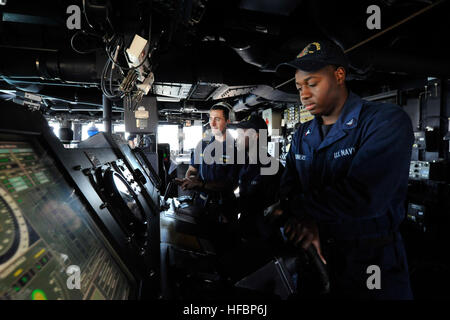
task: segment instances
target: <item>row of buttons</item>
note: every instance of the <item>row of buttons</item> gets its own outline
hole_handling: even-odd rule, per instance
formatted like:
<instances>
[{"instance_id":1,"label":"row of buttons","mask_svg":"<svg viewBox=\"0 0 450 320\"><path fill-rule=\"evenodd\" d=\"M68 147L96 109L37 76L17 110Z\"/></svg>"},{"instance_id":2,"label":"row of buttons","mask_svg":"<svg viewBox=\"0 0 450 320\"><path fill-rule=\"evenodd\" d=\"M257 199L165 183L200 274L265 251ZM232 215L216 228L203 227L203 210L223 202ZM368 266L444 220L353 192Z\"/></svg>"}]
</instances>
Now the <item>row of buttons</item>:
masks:
<instances>
[{"instance_id":1,"label":"row of buttons","mask_svg":"<svg viewBox=\"0 0 450 320\"><path fill-rule=\"evenodd\" d=\"M31 268L24 274L21 277L12 287L15 292L19 292L36 274L36 272L34 268ZM52 257L52 254L49 252L44 256L35 264L35 268L38 270L36 271L40 271L48 262Z\"/></svg>"}]
</instances>

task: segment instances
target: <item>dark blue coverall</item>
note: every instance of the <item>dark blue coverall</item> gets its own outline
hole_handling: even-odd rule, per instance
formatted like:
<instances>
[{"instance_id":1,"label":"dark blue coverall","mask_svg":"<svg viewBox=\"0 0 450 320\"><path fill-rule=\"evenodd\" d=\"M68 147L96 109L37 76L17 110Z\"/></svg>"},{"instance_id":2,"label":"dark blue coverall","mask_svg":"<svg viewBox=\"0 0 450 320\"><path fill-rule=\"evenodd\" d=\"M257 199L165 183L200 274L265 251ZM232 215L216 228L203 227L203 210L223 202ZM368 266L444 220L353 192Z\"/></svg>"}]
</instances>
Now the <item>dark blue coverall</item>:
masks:
<instances>
[{"instance_id":1,"label":"dark blue coverall","mask_svg":"<svg viewBox=\"0 0 450 320\"><path fill-rule=\"evenodd\" d=\"M405 217L405 201L407 190L413 133L411 121L406 113L397 105L365 101L350 91L340 116L323 140L321 133L321 119L318 117L301 125L295 134L288 155L281 185L281 193L288 199L284 206L287 211L299 217L309 216L318 223L321 243L329 269L332 293L341 298L372 299L412 299L406 256L402 239L398 231L399 225ZM381 289L368 289L367 280L374 272L366 269L371 265L379 266L381 273Z\"/></svg>"},{"instance_id":2,"label":"dark blue coverall","mask_svg":"<svg viewBox=\"0 0 450 320\"><path fill-rule=\"evenodd\" d=\"M226 182L227 189L221 192L200 192L196 204L203 207L208 205L206 202L208 197L208 202L219 206L221 210L227 218L234 220L236 215L236 198L234 194L234 190L238 184L238 178L240 167L236 160L237 152L233 140L233 145L234 155L227 155L226 144L226 139L222 144L223 152L222 163L218 163L206 164L203 158L206 146L216 143L214 136L209 142L202 139L201 154L196 154L195 151L191 153L191 161L190 165L194 167L198 170L199 176L204 182L221 181ZM215 152L213 149L211 155L215 156Z\"/></svg>"},{"instance_id":3,"label":"dark blue coverall","mask_svg":"<svg viewBox=\"0 0 450 320\"><path fill-rule=\"evenodd\" d=\"M239 210L241 213L240 222L244 235L251 237L264 238L270 237L272 233L272 227L265 223L264 214L264 209L275 203L279 198L279 189L281 174L283 170L282 164L278 163L279 168L276 174L272 175L261 175L261 168L267 167L271 166L271 162L263 165L258 158L257 163L249 163L248 154L245 163L242 167L239 174Z\"/></svg>"}]
</instances>

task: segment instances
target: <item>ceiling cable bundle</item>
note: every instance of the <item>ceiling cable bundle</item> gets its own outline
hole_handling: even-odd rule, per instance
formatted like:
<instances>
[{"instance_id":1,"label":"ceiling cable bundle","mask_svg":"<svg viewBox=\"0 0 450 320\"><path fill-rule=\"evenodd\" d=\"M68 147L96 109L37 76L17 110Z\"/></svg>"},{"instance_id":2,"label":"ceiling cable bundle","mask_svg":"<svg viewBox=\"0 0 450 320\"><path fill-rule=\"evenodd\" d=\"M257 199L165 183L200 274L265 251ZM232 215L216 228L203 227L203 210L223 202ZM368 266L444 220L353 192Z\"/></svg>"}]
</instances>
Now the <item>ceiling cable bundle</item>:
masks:
<instances>
[{"instance_id":1,"label":"ceiling cable bundle","mask_svg":"<svg viewBox=\"0 0 450 320\"><path fill-rule=\"evenodd\" d=\"M123 97L123 92L117 89L117 84L113 84L114 62L114 59L117 59L117 54L120 48L119 44L114 51L115 58L111 59L107 59L102 72L101 79L101 89L103 93L107 98L112 99L119 99Z\"/></svg>"},{"instance_id":2,"label":"ceiling cable bundle","mask_svg":"<svg viewBox=\"0 0 450 320\"><path fill-rule=\"evenodd\" d=\"M138 64L131 62L129 58L128 53L125 49L123 36L115 34L107 43L105 50L108 58L103 69L101 80L101 88L104 95L110 99L119 99L127 97L124 101L124 107L132 108L132 101L137 104L142 98L148 91L148 86L152 84L154 79L151 70L151 65L147 62L155 48L155 46L146 45L139 58L142 59ZM124 57L129 66L123 66L120 62L120 57ZM119 80L114 81L117 70L120 73ZM144 83L138 86L138 82ZM147 40L142 38L147 44ZM137 34L135 37L140 38ZM134 45L132 43L130 47Z\"/></svg>"},{"instance_id":3,"label":"ceiling cable bundle","mask_svg":"<svg viewBox=\"0 0 450 320\"><path fill-rule=\"evenodd\" d=\"M124 99L124 107L133 109L133 105L138 104L149 91L154 81L154 77L150 58L158 46L158 40L150 41L151 33L152 18L150 14L149 21L148 40L136 33L129 46L126 45L125 35L116 31L107 13L107 25L92 25L93 20L89 20L86 10L87 3L83 0L83 12L90 31L80 30L73 35L71 39L71 46L74 51L80 54L86 54L94 52L99 48L91 48L88 50L81 50L77 48L75 40L78 39L78 44L97 38L103 40L104 48L107 58L102 70L100 82L100 86L104 96L111 100L117 100Z\"/></svg>"}]
</instances>

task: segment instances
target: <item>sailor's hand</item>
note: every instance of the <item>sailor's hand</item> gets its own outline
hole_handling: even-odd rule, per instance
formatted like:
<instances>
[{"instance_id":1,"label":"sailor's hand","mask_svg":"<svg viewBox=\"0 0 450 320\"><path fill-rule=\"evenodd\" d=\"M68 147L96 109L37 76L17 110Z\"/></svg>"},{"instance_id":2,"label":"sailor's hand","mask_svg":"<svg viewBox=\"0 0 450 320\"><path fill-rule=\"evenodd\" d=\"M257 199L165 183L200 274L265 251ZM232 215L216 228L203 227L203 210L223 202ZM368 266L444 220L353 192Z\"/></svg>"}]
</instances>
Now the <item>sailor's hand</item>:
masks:
<instances>
[{"instance_id":1,"label":"sailor's hand","mask_svg":"<svg viewBox=\"0 0 450 320\"><path fill-rule=\"evenodd\" d=\"M272 216L276 217L280 217L283 213L283 210L281 208L277 208L272 212Z\"/></svg>"},{"instance_id":2,"label":"sailor's hand","mask_svg":"<svg viewBox=\"0 0 450 320\"><path fill-rule=\"evenodd\" d=\"M276 224L278 220L282 215L283 214L283 210L280 208L275 208L274 210L267 213L267 215L265 215L265 220L270 224Z\"/></svg>"},{"instance_id":3,"label":"sailor's hand","mask_svg":"<svg viewBox=\"0 0 450 320\"><path fill-rule=\"evenodd\" d=\"M264 219L270 223L274 223L283 213L283 211L280 206L280 202L278 201L265 209L264 212Z\"/></svg>"},{"instance_id":4,"label":"sailor's hand","mask_svg":"<svg viewBox=\"0 0 450 320\"><path fill-rule=\"evenodd\" d=\"M286 223L284 227L284 232L286 237L296 246L300 245L303 249L307 249L311 244L315 247L319 256L324 263L326 263L321 251L319 233L317 225L314 220L308 219L302 219L301 221L295 218L290 218Z\"/></svg>"},{"instance_id":5,"label":"sailor's hand","mask_svg":"<svg viewBox=\"0 0 450 320\"><path fill-rule=\"evenodd\" d=\"M174 180L177 185L181 186L185 180L184 178L175 178Z\"/></svg>"},{"instance_id":6,"label":"sailor's hand","mask_svg":"<svg viewBox=\"0 0 450 320\"><path fill-rule=\"evenodd\" d=\"M177 183L181 186L182 190L189 190L201 188L203 185L203 181L201 180L197 177L188 177L190 178L179 179L175 179Z\"/></svg>"}]
</instances>

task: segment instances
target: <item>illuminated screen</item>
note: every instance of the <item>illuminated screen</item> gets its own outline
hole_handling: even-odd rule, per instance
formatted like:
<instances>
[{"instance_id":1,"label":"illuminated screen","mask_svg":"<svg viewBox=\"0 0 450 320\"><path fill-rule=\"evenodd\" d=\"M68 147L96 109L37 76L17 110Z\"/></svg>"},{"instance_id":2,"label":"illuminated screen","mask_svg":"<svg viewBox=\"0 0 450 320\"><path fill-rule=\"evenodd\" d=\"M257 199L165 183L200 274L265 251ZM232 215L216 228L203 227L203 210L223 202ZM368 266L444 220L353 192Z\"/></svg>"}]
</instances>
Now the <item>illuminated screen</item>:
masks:
<instances>
[{"instance_id":1,"label":"illuminated screen","mask_svg":"<svg viewBox=\"0 0 450 320\"><path fill-rule=\"evenodd\" d=\"M132 293L132 281L117 258L113 258L113 252L106 244L96 226L91 221L84 205L63 177L50 157L41 151L40 147L32 142L20 141L10 136L0 136L0 299L39 300L94 299L106 300L113 299L128 299Z\"/></svg>"}]
</instances>

